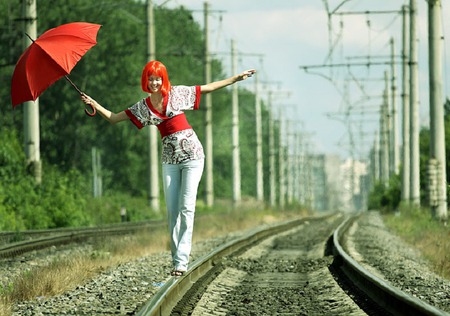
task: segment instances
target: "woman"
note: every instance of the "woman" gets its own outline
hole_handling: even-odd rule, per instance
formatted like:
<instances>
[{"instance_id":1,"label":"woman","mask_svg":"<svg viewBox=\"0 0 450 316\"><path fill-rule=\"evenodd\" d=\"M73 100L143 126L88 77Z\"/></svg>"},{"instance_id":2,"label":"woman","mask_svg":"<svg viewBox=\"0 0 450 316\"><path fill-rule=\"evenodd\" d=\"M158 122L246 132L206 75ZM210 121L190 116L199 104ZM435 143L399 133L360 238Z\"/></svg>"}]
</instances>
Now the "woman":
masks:
<instances>
[{"instance_id":1,"label":"woman","mask_svg":"<svg viewBox=\"0 0 450 316\"><path fill-rule=\"evenodd\" d=\"M204 154L202 146L195 133L185 117L184 110L198 110L201 94L209 93L250 77L256 72L254 69L248 70L224 80L210 83L200 86L171 86L166 68L160 61L150 61L143 69L141 80L142 91L149 93L148 97L141 100L127 109L118 113L111 112L87 95L83 94L81 98L84 103L92 106L108 121L113 124L130 119L139 129L147 125L157 125L162 138L162 170L164 191L167 209L173 267L171 274L175 276L181 276L188 268L188 264L191 247L194 219L197 191L204 167Z\"/></svg>"}]
</instances>

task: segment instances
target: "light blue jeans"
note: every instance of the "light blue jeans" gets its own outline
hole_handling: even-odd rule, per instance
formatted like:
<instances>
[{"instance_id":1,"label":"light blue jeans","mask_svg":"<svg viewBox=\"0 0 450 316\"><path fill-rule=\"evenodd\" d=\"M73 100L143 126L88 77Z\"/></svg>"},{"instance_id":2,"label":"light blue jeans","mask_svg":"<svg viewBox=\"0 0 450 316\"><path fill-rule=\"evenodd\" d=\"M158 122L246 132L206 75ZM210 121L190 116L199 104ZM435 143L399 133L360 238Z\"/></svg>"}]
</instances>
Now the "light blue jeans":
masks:
<instances>
[{"instance_id":1,"label":"light blue jeans","mask_svg":"<svg viewBox=\"0 0 450 316\"><path fill-rule=\"evenodd\" d=\"M194 221L197 193L199 183L202 176L204 165L204 159L188 161L178 164L163 164L162 167L164 192L167 210L171 250L174 270L186 271L188 267L189 257L191 250Z\"/></svg>"}]
</instances>

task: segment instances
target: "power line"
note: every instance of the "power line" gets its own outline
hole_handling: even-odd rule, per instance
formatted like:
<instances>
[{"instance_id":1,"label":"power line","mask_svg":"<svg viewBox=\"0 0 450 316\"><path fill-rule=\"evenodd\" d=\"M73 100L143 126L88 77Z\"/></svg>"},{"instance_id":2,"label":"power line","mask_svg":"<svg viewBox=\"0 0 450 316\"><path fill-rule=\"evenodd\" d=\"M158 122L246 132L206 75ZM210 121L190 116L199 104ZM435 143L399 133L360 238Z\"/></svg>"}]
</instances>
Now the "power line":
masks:
<instances>
[{"instance_id":1,"label":"power line","mask_svg":"<svg viewBox=\"0 0 450 316\"><path fill-rule=\"evenodd\" d=\"M349 67L353 67L351 66L359 67L364 66L369 67L371 66L390 65L393 63L391 61L387 61L383 62L375 62L357 63L359 62L353 63L344 63L326 64L306 65L302 65L298 67L306 71L309 69L316 68L328 68ZM400 64L400 62L396 62L396 64Z\"/></svg>"},{"instance_id":2,"label":"power line","mask_svg":"<svg viewBox=\"0 0 450 316\"><path fill-rule=\"evenodd\" d=\"M365 11L355 11L337 12L333 13L336 15L361 15L380 14L392 14L394 13L399 14L403 12L400 10L394 10L376 11L372 11L369 10Z\"/></svg>"}]
</instances>

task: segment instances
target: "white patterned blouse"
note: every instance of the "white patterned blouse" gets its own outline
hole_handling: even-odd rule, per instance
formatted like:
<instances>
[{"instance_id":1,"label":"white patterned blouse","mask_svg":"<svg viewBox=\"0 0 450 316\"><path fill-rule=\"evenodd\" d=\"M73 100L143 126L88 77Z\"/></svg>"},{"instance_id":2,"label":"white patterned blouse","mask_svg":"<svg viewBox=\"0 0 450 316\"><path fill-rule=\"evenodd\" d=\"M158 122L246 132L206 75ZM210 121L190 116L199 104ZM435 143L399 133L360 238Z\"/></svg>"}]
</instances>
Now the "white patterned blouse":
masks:
<instances>
[{"instance_id":1,"label":"white patterned blouse","mask_svg":"<svg viewBox=\"0 0 450 316\"><path fill-rule=\"evenodd\" d=\"M161 133L162 141L162 163L167 164L177 164L185 161L202 159L205 157L202 145L194 131L187 121L183 111L188 110L197 110L199 107L201 93L200 86L173 86L164 100L162 113L153 107L149 97L141 100L128 108L125 112L136 127L140 129L148 125L156 125Z\"/></svg>"}]
</instances>

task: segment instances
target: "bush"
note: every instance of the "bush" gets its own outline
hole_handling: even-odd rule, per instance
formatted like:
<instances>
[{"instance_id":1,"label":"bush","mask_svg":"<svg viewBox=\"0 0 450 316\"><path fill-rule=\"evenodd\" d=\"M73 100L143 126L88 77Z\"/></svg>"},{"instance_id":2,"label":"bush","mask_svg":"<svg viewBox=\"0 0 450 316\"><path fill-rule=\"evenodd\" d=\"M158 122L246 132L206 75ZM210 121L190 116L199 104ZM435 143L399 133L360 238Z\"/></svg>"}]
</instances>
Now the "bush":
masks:
<instances>
[{"instance_id":1,"label":"bush","mask_svg":"<svg viewBox=\"0 0 450 316\"><path fill-rule=\"evenodd\" d=\"M42 184L37 184L34 178L27 173L27 163L17 135L15 130L1 129L0 134L0 174L2 179L0 186L0 229L14 231L28 229L39 229L87 225L89 220L84 211L89 184L79 173L73 170L63 174L54 167L44 168Z\"/></svg>"},{"instance_id":2,"label":"bush","mask_svg":"<svg viewBox=\"0 0 450 316\"><path fill-rule=\"evenodd\" d=\"M96 226L115 223L119 223L121 220L120 211L121 207L125 207L127 220L133 222L156 219L161 219L165 218L165 209L162 203L159 211L155 211L150 208L148 201L146 197L132 197L127 194L117 192L110 195L90 199L86 206L86 213L90 216L92 224Z\"/></svg>"},{"instance_id":3,"label":"bush","mask_svg":"<svg viewBox=\"0 0 450 316\"><path fill-rule=\"evenodd\" d=\"M389 180L389 184L387 186L380 182L376 183L373 189L369 195L368 208L374 210L379 210L383 212L387 212L395 210L398 208L401 200L401 181L399 175L393 175Z\"/></svg>"},{"instance_id":4,"label":"bush","mask_svg":"<svg viewBox=\"0 0 450 316\"><path fill-rule=\"evenodd\" d=\"M63 174L59 171L55 169L50 169L45 171L45 176L42 184L36 188L36 193L40 200L39 208L43 216L47 216L47 228L85 226L90 224L91 220L85 210L90 192L89 188L90 186L89 181L82 176L78 171L72 170Z\"/></svg>"},{"instance_id":5,"label":"bush","mask_svg":"<svg viewBox=\"0 0 450 316\"><path fill-rule=\"evenodd\" d=\"M46 170L43 180L41 185L36 184L33 178L29 176L22 178L16 183L11 182L2 185L2 188L0 214L4 213L3 219L0 228L4 230L43 229L60 227L81 226L88 225L90 221L84 210L87 202L84 190L85 184L78 172L73 171L63 175L56 170Z\"/></svg>"}]
</instances>

